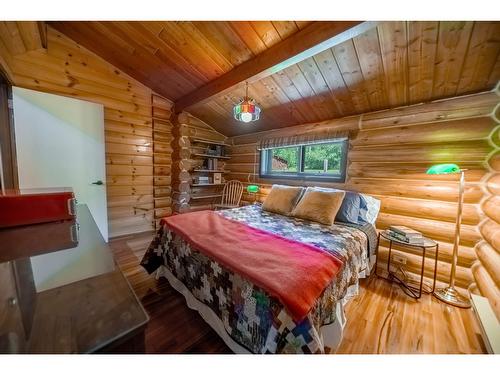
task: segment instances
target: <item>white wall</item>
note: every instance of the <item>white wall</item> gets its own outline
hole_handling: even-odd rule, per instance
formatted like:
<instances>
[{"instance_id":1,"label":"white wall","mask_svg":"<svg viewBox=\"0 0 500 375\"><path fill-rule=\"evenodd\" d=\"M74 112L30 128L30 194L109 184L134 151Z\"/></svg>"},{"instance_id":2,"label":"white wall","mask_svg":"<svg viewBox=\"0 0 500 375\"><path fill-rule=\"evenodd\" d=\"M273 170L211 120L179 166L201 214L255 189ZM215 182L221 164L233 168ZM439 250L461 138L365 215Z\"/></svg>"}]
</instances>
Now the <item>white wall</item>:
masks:
<instances>
[{"instance_id":1,"label":"white wall","mask_svg":"<svg viewBox=\"0 0 500 375\"><path fill-rule=\"evenodd\" d=\"M99 180L105 181L104 118L104 110L102 105L75 99L14 87L13 92L16 147L20 188L71 187L79 203L87 204L106 242L108 235L106 191L105 186L92 185L91 182Z\"/></svg>"}]
</instances>

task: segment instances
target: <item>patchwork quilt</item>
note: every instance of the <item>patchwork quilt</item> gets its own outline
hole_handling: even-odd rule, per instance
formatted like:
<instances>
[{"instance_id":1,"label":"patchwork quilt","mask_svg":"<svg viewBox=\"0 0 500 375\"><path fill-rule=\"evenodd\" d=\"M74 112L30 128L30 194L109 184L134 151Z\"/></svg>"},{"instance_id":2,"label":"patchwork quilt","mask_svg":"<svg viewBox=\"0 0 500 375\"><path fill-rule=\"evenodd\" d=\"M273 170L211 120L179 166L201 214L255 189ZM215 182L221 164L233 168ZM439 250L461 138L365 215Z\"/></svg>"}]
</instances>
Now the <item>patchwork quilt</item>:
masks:
<instances>
[{"instance_id":1,"label":"patchwork quilt","mask_svg":"<svg viewBox=\"0 0 500 375\"><path fill-rule=\"evenodd\" d=\"M329 352L333 349L324 342L320 333L321 327L335 323L337 303L345 297L349 286L357 286L359 272L368 267L369 240L363 230L351 226L339 225L327 226L312 222L283 216L263 211L258 204L217 212L225 217L274 234L312 245L332 254L343 262L343 267L323 292L307 316L299 321L295 321L287 310L276 297L193 248L181 235L171 230L165 225L160 228L142 260L141 264L150 274L163 265L190 290L193 296L212 310L222 322L228 335L237 343L254 353L318 353ZM217 246L217 239L214 238L213 246Z\"/></svg>"}]
</instances>

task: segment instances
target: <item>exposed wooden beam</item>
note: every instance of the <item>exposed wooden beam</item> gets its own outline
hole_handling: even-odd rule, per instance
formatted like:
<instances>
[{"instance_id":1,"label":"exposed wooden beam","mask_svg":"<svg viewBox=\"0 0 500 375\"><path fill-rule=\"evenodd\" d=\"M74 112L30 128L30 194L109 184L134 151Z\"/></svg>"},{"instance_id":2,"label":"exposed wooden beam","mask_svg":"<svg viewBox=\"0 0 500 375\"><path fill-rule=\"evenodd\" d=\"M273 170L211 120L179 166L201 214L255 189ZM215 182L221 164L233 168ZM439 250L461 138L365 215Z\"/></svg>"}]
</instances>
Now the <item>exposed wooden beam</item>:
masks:
<instances>
[{"instance_id":1,"label":"exposed wooden beam","mask_svg":"<svg viewBox=\"0 0 500 375\"><path fill-rule=\"evenodd\" d=\"M377 22L344 21L326 22L315 22L281 42L268 49L254 58L236 67L227 73L186 95L180 98L175 104L175 111L179 112L195 104L204 102L216 95L220 95L228 91L236 85L245 81L251 83L278 72L290 66L306 59L356 36L376 26Z\"/></svg>"}]
</instances>

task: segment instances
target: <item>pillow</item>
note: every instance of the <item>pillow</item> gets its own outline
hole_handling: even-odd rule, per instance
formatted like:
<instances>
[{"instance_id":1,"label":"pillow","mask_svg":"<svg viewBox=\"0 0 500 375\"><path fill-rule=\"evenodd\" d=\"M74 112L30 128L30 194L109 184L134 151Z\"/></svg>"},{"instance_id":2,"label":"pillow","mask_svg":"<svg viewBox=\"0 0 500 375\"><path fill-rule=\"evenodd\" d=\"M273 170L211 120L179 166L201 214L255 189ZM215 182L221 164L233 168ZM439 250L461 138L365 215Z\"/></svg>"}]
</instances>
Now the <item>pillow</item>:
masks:
<instances>
[{"instance_id":1,"label":"pillow","mask_svg":"<svg viewBox=\"0 0 500 375\"><path fill-rule=\"evenodd\" d=\"M360 194L360 211L358 219L358 224L364 224L369 223L374 225L378 215L380 209L381 201L373 197L364 194Z\"/></svg>"},{"instance_id":2,"label":"pillow","mask_svg":"<svg viewBox=\"0 0 500 375\"><path fill-rule=\"evenodd\" d=\"M359 193L348 191L346 191L342 204L336 216L335 220L338 221L347 223L358 224L359 220L360 209L361 201L361 196Z\"/></svg>"},{"instance_id":3,"label":"pillow","mask_svg":"<svg viewBox=\"0 0 500 375\"><path fill-rule=\"evenodd\" d=\"M282 215L289 216L292 211L303 193L304 187L296 187L281 185L273 185L271 190L269 194L266 198L262 206L262 209L271 212L277 213Z\"/></svg>"},{"instance_id":4,"label":"pillow","mask_svg":"<svg viewBox=\"0 0 500 375\"><path fill-rule=\"evenodd\" d=\"M327 225L333 225L335 217L342 203L345 193L344 191L323 191L312 188L307 188L304 195L292 212L292 216L321 223Z\"/></svg>"},{"instance_id":5,"label":"pillow","mask_svg":"<svg viewBox=\"0 0 500 375\"><path fill-rule=\"evenodd\" d=\"M340 208L334 220L347 223L358 224L359 220L360 209L361 201L361 197L359 193L355 192L345 191L345 195ZM337 192L342 190L332 188L316 187L311 188L318 191L333 192Z\"/></svg>"}]
</instances>

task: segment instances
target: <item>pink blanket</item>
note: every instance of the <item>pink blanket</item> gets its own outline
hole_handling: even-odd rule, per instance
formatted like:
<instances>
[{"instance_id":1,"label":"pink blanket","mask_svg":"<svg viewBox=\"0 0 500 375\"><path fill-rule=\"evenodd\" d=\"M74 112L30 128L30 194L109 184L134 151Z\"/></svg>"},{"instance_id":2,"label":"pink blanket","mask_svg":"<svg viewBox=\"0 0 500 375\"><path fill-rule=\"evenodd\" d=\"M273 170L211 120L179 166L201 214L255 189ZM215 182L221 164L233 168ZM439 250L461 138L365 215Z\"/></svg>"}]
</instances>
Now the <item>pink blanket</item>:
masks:
<instances>
[{"instance_id":1,"label":"pink blanket","mask_svg":"<svg viewBox=\"0 0 500 375\"><path fill-rule=\"evenodd\" d=\"M162 220L169 228L183 237L197 250L218 262L222 265L246 278L254 284L259 286L271 295L277 297L288 310L296 321L303 319L314 306L315 302L342 267L341 261L325 251L310 245L290 240L228 219L212 211L199 211L178 215L171 216Z\"/></svg>"}]
</instances>

